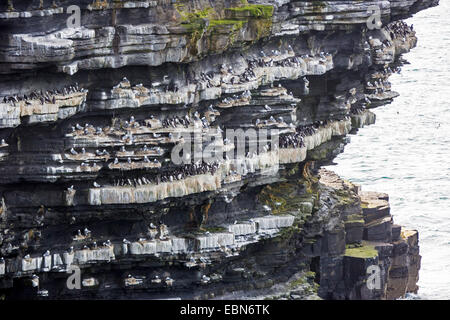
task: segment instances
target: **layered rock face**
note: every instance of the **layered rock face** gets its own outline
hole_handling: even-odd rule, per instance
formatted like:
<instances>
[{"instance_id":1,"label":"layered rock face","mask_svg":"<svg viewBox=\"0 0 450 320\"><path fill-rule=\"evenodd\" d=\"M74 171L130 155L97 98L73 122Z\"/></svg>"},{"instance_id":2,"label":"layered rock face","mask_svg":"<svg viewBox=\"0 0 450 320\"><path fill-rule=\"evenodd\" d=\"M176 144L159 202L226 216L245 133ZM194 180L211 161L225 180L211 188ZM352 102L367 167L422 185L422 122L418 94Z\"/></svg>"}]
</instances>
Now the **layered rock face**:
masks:
<instances>
[{"instance_id":1,"label":"layered rock face","mask_svg":"<svg viewBox=\"0 0 450 320\"><path fill-rule=\"evenodd\" d=\"M394 299L416 291L420 261L417 232L393 224L387 195L366 192L320 167L331 162L360 127L374 123L376 117L369 109L391 102L396 96L387 78L400 67L399 57L417 44L414 30L399 20L439 3L435 0L344 1L211 1L13 0L0 4L0 263L0 288L2 298L59 299L195 298ZM370 30L366 25L375 4L380 10L381 28ZM218 150L212 160L205 155L211 146ZM246 137L242 147L232 134Z\"/></svg>"}]
</instances>

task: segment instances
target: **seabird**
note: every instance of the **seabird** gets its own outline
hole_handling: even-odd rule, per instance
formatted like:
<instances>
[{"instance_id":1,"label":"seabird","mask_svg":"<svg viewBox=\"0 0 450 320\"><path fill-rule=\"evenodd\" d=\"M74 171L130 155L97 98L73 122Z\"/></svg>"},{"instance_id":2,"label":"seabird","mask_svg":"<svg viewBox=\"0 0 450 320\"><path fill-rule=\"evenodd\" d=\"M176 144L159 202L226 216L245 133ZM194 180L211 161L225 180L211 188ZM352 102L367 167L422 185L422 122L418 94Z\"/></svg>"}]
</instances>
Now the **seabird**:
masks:
<instances>
[{"instance_id":1,"label":"seabird","mask_svg":"<svg viewBox=\"0 0 450 320\"><path fill-rule=\"evenodd\" d=\"M76 155L79 153L77 152L76 152L74 148L71 148L70 152L72 153L70 154Z\"/></svg>"},{"instance_id":2,"label":"seabird","mask_svg":"<svg viewBox=\"0 0 450 320\"><path fill-rule=\"evenodd\" d=\"M167 285L171 286L172 285L174 280L169 277L166 277L165 282Z\"/></svg>"},{"instance_id":3,"label":"seabird","mask_svg":"<svg viewBox=\"0 0 450 320\"><path fill-rule=\"evenodd\" d=\"M96 188L100 188L101 187L98 183L94 181L93 186Z\"/></svg>"},{"instance_id":4,"label":"seabird","mask_svg":"<svg viewBox=\"0 0 450 320\"><path fill-rule=\"evenodd\" d=\"M203 281L208 282L210 281L210 277L209 277L205 275L203 275L202 278Z\"/></svg>"}]
</instances>

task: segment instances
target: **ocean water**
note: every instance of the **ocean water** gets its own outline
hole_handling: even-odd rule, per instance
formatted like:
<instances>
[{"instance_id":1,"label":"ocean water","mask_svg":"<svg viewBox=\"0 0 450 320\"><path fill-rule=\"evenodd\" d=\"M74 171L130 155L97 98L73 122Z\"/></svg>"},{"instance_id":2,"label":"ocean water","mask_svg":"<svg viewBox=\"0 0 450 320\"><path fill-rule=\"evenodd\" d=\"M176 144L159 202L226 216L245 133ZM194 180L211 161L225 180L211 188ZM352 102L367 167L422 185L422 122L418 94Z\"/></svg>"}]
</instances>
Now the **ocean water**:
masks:
<instances>
[{"instance_id":1,"label":"ocean water","mask_svg":"<svg viewBox=\"0 0 450 320\"><path fill-rule=\"evenodd\" d=\"M351 136L351 142L336 160L337 165L328 167L346 179L361 184L364 190L387 192L390 196L391 211L395 223L419 230L420 251L422 256L419 285L420 289L416 298L425 299L450 299L450 56L450 1L442 0L440 6L420 12L406 22L414 25L419 41L418 46L403 57L411 64L403 66L401 74L396 74L391 77L392 89L401 94L392 104L372 110L377 114L376 124L360 129L357 135Z\"/></svg>"}]
</instances>

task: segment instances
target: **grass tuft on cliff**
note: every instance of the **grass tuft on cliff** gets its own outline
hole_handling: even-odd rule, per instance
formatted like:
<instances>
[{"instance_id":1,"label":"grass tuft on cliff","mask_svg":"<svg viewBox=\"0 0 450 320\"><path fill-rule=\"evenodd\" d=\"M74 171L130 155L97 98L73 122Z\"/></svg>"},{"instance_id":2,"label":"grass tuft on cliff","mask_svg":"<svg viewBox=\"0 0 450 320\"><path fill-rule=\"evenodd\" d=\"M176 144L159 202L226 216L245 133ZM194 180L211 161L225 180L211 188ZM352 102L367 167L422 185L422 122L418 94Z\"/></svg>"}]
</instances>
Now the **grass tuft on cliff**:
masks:
<instances>
[{"instance_id":1,"label":"grass tuft on cliff","mask_svg":"<svg viewBox=\"0 0 450 320\"><path fill-rule=\"evenodd\" d=\"M240 7L226 8L227 14L237 17L250 17L267 19L272 17L273 16L274 8L272 5L259 5L253 4L255 5L248 5Z\"/></svg>"},{"instance_id":2,"label":"grass tuft on cliff","mask_svg":"<svg viewBox=\"0 0 450 320\"><path fill-rule=\"evenodd\" d=\"M344 255L350 257L361 258L365 259L374 258L378 255L378 251L372 246L368 245L364 245L359 247L355 247L347 246Z\"/></svg>"}]
</instances>

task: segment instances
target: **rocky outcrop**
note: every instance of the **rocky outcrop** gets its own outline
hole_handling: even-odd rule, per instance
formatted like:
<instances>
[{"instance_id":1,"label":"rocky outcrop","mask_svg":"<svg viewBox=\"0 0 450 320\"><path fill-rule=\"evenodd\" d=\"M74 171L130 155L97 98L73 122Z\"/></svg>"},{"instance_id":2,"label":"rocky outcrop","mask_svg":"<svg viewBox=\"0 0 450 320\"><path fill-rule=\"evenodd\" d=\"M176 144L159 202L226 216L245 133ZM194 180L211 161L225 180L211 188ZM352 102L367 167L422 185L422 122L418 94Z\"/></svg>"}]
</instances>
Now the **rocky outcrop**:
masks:
<instances>
[{"instance_id":1,"label":"rocky outcrop","mask_svg":"<svg viewBox=\"0 0 450 320\"><path fill-rule=\"evenodd\" d=\"M399 20L439 3L435 0L347 1L193 1L25 1L13 0L0 5L0 180L0 286L3 298L187 298L206 299L210 298L367 299L396 299L416 290L420 261L417 232L403 229L393 224L386 195L367 193L327 171L319 171L321 165L332 162L359 127L375 123L375 116L369 109L391 102L396 96L387 78L401 67L399 57L417 44L414 30ZM366 24L372 5L380 6L381 29L369 30ZM68 284L71 272L79 276L79 287ZM244 135L244 147L234 135ZM212 146L217 153L207 159Z\"/></svg>"}]
</instances>

